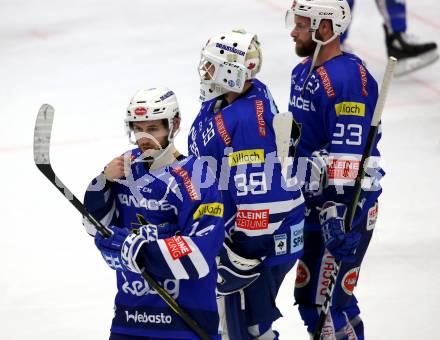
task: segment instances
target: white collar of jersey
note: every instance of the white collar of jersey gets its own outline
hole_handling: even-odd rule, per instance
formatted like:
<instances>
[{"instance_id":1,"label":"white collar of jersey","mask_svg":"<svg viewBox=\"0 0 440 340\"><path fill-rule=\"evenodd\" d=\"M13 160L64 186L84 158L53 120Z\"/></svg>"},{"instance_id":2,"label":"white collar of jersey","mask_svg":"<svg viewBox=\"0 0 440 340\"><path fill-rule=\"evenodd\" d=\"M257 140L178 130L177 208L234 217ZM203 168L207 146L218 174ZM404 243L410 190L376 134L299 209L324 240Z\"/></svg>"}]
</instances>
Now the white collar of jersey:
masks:
<instances>
[{"instance_id":1,"label":"white collar of jersey","mask_svg":"<svg viewBox=\"0 0 440 340\"><path fill-rule=\"evenodd\" d=\"M177 161L177 158L180 154L177 150L174 145L174 143L170 142L168 146L164 149L162 153L156 157L155 158L150 167L150 170L155 170L164 167L173 163Z\"/></svg>"}]
</instances>

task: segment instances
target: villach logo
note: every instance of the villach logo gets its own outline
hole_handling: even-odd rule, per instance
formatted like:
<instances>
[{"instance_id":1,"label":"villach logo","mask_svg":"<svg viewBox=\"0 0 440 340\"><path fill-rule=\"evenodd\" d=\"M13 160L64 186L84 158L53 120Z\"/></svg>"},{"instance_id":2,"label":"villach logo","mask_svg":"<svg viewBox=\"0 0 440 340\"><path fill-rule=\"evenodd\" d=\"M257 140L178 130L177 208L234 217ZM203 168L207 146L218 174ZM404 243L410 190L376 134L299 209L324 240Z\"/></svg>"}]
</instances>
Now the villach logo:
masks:
<instances>
[{"instance_id":1,"label":"villach logo","mask_svg":"<svg viewBox=\"0 0 440 340\"><path fill-rule=\"evenodd\" d=\"M142 313L140 313L136 310L134 314L130 314L129 311L125 311L127 323L131 321L135 323L154 324L171 324L172 320L172 319L171 315L167 315L163 313L157 314L147 314L146 312Z\"/></svg>"}]
</instances>

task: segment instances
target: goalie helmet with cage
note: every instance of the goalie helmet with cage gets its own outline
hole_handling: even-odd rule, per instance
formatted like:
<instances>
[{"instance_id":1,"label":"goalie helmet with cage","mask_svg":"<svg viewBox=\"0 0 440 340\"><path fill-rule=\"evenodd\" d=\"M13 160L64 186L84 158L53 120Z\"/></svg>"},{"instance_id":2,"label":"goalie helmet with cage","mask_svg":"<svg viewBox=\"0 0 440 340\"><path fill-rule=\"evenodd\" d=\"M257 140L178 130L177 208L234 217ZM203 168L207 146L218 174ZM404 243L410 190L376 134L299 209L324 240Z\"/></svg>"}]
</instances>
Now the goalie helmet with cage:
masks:
<instances>
[{"instance_id":1,"label":"goalie helmet with cage","mask_svg":"<svg viewBox=\"0 0 440 340\"><path fill-rule=\"evenodd\" d=\"M347 0L295 0L292 5L291 9L287 10L285 21L287 28L292 29L295 27L294 16L296 15L310 18L311 22L310 32L312 33L312 39L319 44L325 45L327 44L345 32L349 25L351 20L351 12ZM330 20L332 23L333 33L334 33L332 37L324 42L320 40L316 37L316 33L322 20Z\"/></svg>"},{"instance_id":2,"label":"goalie helmet with cage","mask_svg":"<svg viewBox=\"0 0 440 340\"><path fill-rule=\"evenodd\" d=\"M126 131L129 137L131 143L136 144L136 138L133 139L133 123L137 122L159 120L166 120L168 125L169 132L168 139L169 143L173 142L176 133L173 131L175 118L181 118L176 95L170 89L163 87L157 87L159 88L144 89L138 90L131 100L127 109L127 113L125 121Z\"/></svg>"},{"instance_id":3,"label":"goalie helmet with cage","mask_svg":"<svg viewBox=\"0 0 440 340\"><path fill-rule=\"evenodd\" d=\"M200 99L203 102L217 97L228 92L232 92L241 93L245 84L246 80L254 78L261 68L262 62L262 56L259 42L255 34L246 32L245 30L233 30L228 32L224 32L216 35L209 40L202 50L199 66L199 73L201 82Z\"/></svg>"}]
</instances>

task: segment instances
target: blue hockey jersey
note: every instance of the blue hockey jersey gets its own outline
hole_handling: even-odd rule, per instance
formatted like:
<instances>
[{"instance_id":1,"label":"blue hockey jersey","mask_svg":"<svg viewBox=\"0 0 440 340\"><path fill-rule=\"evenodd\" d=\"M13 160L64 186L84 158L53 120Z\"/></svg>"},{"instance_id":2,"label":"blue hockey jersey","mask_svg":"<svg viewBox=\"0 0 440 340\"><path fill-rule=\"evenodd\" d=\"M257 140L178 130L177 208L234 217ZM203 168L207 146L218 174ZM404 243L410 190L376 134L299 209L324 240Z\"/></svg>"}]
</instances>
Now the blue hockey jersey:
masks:
<instances>
[{"instance_id":1,"label":"blue hockey jersey","mask_svg":"<svg viewBox=\"0 0 440 340\"><path fill-rule=\"evenodd\" d=\"M269 91L260 81L253 79L251 88L229 105L221 97L203 103L201 109L190 130L188 142L190 153L199 157L213 169L219 182L225 206L225 226L232 241L232 250L247 258L257 258L266 257L264 264L273 265L298 258L302 254L303 244L304 200L301 191L294 187L287 186L281 174L281 167L277 157L274 130L272 125L274 116L278 111Z\"/></svg>"},{"instance_id":2,"label":"blue hockey jersey","mask_svg":"<svg viewBox=\"0 0 440 340\"><path fill-rule=\"evenodd\" d=\"M297 177L307 182L309 174L306 161L314 151L325 149L329 154L329 163L327 169L327 185L320 196L306 197L307 213L307 229L314 230L320 229L319 224L317 207L321 207L325 201L334 201L349 204L353 196L353 189L363 151L365 146L378 96L377 83L364 66L362 61L355 55L344 53L315 68L307 79L311 64L311 58L306 59L295 67L292 72L289 109L301 127L301 136L297 151L294 167L297 171ZM381 126L374 143L373 150L366 170L367 174L364 180L359 204L353 225L363 217L374 204L381 192L379 181L384 174L378 165L380 156L377 146L381 136Z\"/></svg>"},{"instance_id":3,"label":"blue hockey jersey","mask_svg":"<svg viewBox=\"0 0 440 340\"><path fill-rule=\"evenodd\" d=\"M202 188L197 183L201 180L215 183L213 172L194 157L189 157L163 168L148 172L140 159L140 149L134 149L131 154L131 174L114 182L107 182L102 174L92 181L85 195L85 205L92 215L106 225L114 225L124 228L136 229L148 223L158 226L158 231L141 250L138 256L146 271L162 285L178 303L214 339L220 339L218 332L218 316L215 291L217 275L215 259L224 240L223 205L215 184L213 188ZM130 272L121 272L116 272L118 290L115 300L115 314L110 331L117 333L157 338L182 339L199 339L186 325L165 303L140 275ZM193 173L197 173L197 180L193 179Z\"/></svg>"}]
</instances>

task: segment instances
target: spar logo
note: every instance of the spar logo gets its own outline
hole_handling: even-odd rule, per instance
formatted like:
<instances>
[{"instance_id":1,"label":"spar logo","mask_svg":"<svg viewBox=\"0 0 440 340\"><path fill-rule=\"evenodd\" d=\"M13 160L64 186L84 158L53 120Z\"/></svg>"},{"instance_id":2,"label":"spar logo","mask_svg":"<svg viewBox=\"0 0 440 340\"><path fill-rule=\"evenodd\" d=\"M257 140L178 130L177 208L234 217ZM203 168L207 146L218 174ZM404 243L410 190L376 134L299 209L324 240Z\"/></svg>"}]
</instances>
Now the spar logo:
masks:
<instances>
[{"instance_id":1,"label":"spar logo","mask_svg":"<svg viewBox=\"0 0 440 340\"><path fill-rule=\"evenodd\" d=\"M175 236L170 238L164 239L165 243L172 258L174 260L178 259L191 253L193 251L192 250L182 236Z\"/></svg>"},{"instance_id":2,"label":"spar logo","mask_svg":"<svg viewBox=\"0 0 440 340\"><path fill-rule=\"evenodd\" d=\"M365 117L365 105L364 103L354 102L340 102L342 103L335 104L335 110L337 115L340 116L345 115L352 116Z\"/></svg>"},{"instance_id":3,"label":"spar logo","mask_svg":"<svg viewBox=\"0 0 440 340\"><path fill-rule=\"evenodd\" d=\"M353 291L357 283L360 267L355 267L346 273L343 278L341 284L343 289L345 293L349 295L353 295Z\"/></svg>"},{"instance_id":4,"label":"spar logo","mask_svg":"<svg viewBox=\"0 0 440 340\"><path fill-rule=\"evenodd\" d=\"M147 314L146 312L142 313L137 311L137 309L132 315L129 311L125 310L126 318L127 323L131 321L135 323L154 324L170 324L172 323L172 319L171 315L167 315L163 313L157 314Z\"/></svg>"},{"instance_id":5,"label":"spar logo","mask_svg":"<svg viewBox=\"0 0 440 340\"><path fill-rule=\"evenodd\" d=\"M308 268L305 263L301 260L299 260L298 263L296 273L295 288L302 288L306 286L310 281L310 272Z\"/></svg>"},{"instance_id":6,"label":"spar logo","mask_svg":"<svg viewBox=\"0 0 440 340\"><path fill-rule=\"evenodd\" d=\"M193 219L196 220L205 215L208 215L218 217L223 217L224 207L222 203L214 202L216 203L201 204L193 215Z\"/></svg>"},{"instance_id":7,"label":"spar logo","mask_svg":"<svg viewBox=\"0 0 440 340\"><path fill-rule=\"evenodd\" d=\"M231 153L228 156L228 162L230 167L246 164L260 164L265 162L265 158L264 151L263 149L255 149L251 150L244 150Z\"/></svg>"},{"instance_id":8,"label":"spar logo","mask_svg":"<svg viewBox=\"0 0 440 340\"><path fill-rule=\"evenodd\" d=\"M261 230L268 229L269 223L269 208L264 210L240 210L237 212L236 225L238 228L250 230Z\"/></svg>"}]
</instances>

